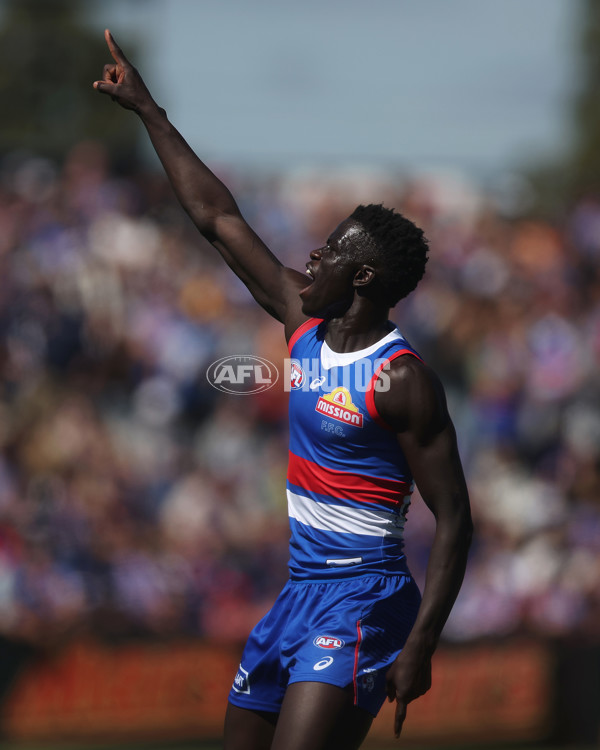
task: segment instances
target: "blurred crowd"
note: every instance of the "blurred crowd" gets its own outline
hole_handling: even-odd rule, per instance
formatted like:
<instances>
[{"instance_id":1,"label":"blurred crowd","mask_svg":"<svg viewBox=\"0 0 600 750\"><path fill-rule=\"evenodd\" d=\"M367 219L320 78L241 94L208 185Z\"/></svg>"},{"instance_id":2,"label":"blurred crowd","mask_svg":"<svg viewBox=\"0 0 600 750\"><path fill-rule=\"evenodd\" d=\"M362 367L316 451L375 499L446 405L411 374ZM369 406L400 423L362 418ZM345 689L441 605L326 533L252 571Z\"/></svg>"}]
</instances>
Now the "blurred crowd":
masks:
<instances>
[{"instance_id":1,"label":"blurred crowd","mask_svg":"<svg viewBox=\"0 0 600 750\"><path fill-rule=\"evenodd\" d=\"M281 327L260 309L183 214L161 172L147 169L118 175L100 143L82 142L59 165L25 152L6 155L0 162L0 634L41 644L85 632L104 638L199 636L225 640L241 640L274 599L286 578L288 532L285 496L287 452L287 397L281 384L255 396L222 395L205 379L208 365L226 354L254 354L281 365L286 353ZM453 174L402 175L362 169L294 171L278 176L222 170L218 172L235 194L246 218L284 262L302 270L309 254L359 202L382 202L401 211L425 228L432 250L426 276L415 293L393 310L393 319L444 381L470 487L476 534L464 587L444 632L454 642L521 633L599 639L600 619L600 203L586 196L553 221L530 218L530 193L517 177L491 189ZM406 522L409 564L421 584L435 524L416 492Z\"/></svg>"}]
</instances>

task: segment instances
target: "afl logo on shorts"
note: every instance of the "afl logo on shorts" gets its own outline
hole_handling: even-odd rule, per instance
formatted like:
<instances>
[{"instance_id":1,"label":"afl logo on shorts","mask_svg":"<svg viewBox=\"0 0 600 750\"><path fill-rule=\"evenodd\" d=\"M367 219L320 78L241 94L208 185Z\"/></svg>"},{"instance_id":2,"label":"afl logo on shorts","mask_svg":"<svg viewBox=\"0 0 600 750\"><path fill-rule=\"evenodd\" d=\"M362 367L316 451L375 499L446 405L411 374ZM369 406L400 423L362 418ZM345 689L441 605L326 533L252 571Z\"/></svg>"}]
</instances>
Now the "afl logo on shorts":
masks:
<instances>
[{"instance_id":1,"label":"afl logo on shorts","mask_svg":"<svg viewBox=\"0 0 600 750\"><path fill-rule=\"evenodd\" d=\"M346 644L343 640L339 638L330 636L317 636L313 642L314 645L320 648L328 650L333 650L342 648Z\"/></svg>"}]
</instances>

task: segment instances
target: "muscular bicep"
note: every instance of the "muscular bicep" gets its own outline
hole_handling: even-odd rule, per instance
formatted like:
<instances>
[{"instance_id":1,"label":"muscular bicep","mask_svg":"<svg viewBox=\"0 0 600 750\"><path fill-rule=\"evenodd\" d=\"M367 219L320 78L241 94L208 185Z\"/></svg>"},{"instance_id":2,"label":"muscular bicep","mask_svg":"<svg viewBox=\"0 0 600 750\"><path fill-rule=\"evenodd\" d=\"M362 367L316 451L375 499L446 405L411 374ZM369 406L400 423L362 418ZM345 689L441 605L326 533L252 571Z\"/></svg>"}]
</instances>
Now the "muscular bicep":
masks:
<instances>
[{"instance_id":1,"label":"muscular bicep","mask_svg":"<svg viewBox=\"0 0 600 750\"><path fill-rule=\"evenodd\" d=\"M461 513L465 509L468 497L464 475L458 451L454 427L448 417L447 424L423 442L417 434L409 430L399 433L397 437L399 445L407 461L417 487L423 499L437 518L444 515Z\"/></svg>"},{"instance_id":2,"label":"muscular bicep","mask_svg":"<svg viewBox=\"0 0 600 750\"><path fill-rule=\"evenodd\" d=\"M297 293L307 284L305 274L283 266L253 229L247 224L240 213L218 215L214 218L210 232L206 233L207 238L216 248L232 270L247 287L258 303L270 314L288 326L297 327L305 318L301 312L301 301Z\"/></svg>"},{"instance_id":3,"label":"muscular bicep","mask_svg":"<svg viewBox=\"0 0 600 750\"><path fill-rule=\"evenodd\" d=\"M444 390L437 376L421 362L411 357L403 357L404 362L400 363L391 380L391 386L388 398L382 393L380 414L396 431L398 443L407 461L413 477L421 495L436 517L465 510L468 506L468 494L458 450L455 430L448 412Z\"/></svg>"}]
</instances>

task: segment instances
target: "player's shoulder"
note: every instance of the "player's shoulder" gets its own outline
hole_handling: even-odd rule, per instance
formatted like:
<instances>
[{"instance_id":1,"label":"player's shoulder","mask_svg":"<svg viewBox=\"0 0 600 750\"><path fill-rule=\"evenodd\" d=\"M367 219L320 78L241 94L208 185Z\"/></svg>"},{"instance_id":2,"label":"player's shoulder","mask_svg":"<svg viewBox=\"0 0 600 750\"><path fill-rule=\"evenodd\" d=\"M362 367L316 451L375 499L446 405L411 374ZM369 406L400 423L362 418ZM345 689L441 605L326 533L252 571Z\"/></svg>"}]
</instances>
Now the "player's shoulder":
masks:
<instances>
[{"instance_id":1,"label":"player's shoulder","mask_svg":"<svg viewBox=\"0 0 600 750\"><path fill-rule=\"evenodd\" d=\"M439 381L433 369L429 366L417 355L409 350L400 352L399 355L390 360L387 369L390 378L393 384L404 385L409 385L412 383L435 381Z\"/></svg>"},{"instance_id":2,"label":"player's shoulder","mask_svg":"<svg viewBox=\"0 0 600 750\"><path fill-rule=\"evenodd\" d=\"M382 417L390 424L398 426L413 420L410 416L416 413L445 412L445 395L441 381L433 369L419 358L407 352L397 357L390 362L387 372L387 388L380 388L375 398L377 408Z\"/></svg>"}]
</instances>

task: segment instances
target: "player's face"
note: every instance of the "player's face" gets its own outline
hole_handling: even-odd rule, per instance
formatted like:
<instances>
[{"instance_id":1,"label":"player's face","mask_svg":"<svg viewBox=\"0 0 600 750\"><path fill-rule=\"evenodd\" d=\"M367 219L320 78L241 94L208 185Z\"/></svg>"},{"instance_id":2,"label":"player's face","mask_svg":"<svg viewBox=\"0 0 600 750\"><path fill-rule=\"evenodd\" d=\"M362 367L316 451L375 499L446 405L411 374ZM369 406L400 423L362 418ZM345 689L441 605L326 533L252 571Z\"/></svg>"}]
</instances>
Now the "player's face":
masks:
<instances>
[{"instance_id":1,"label":"player's face","mask_svg":"<svg viewBox=\"0 0 600 750\"><path fill-rule=\"evenodd\" d=\"M310 252L310 261L306 264L307 274L312 281L300 294L303 304L302 310L306 315L328 318L341 314L350 306L354 297L354 287L353 282L356 272L361 268L364 243L364 231L361 226L351 219L346 219L332 233L324 246Z\"/></svg>"}]
</instances>

